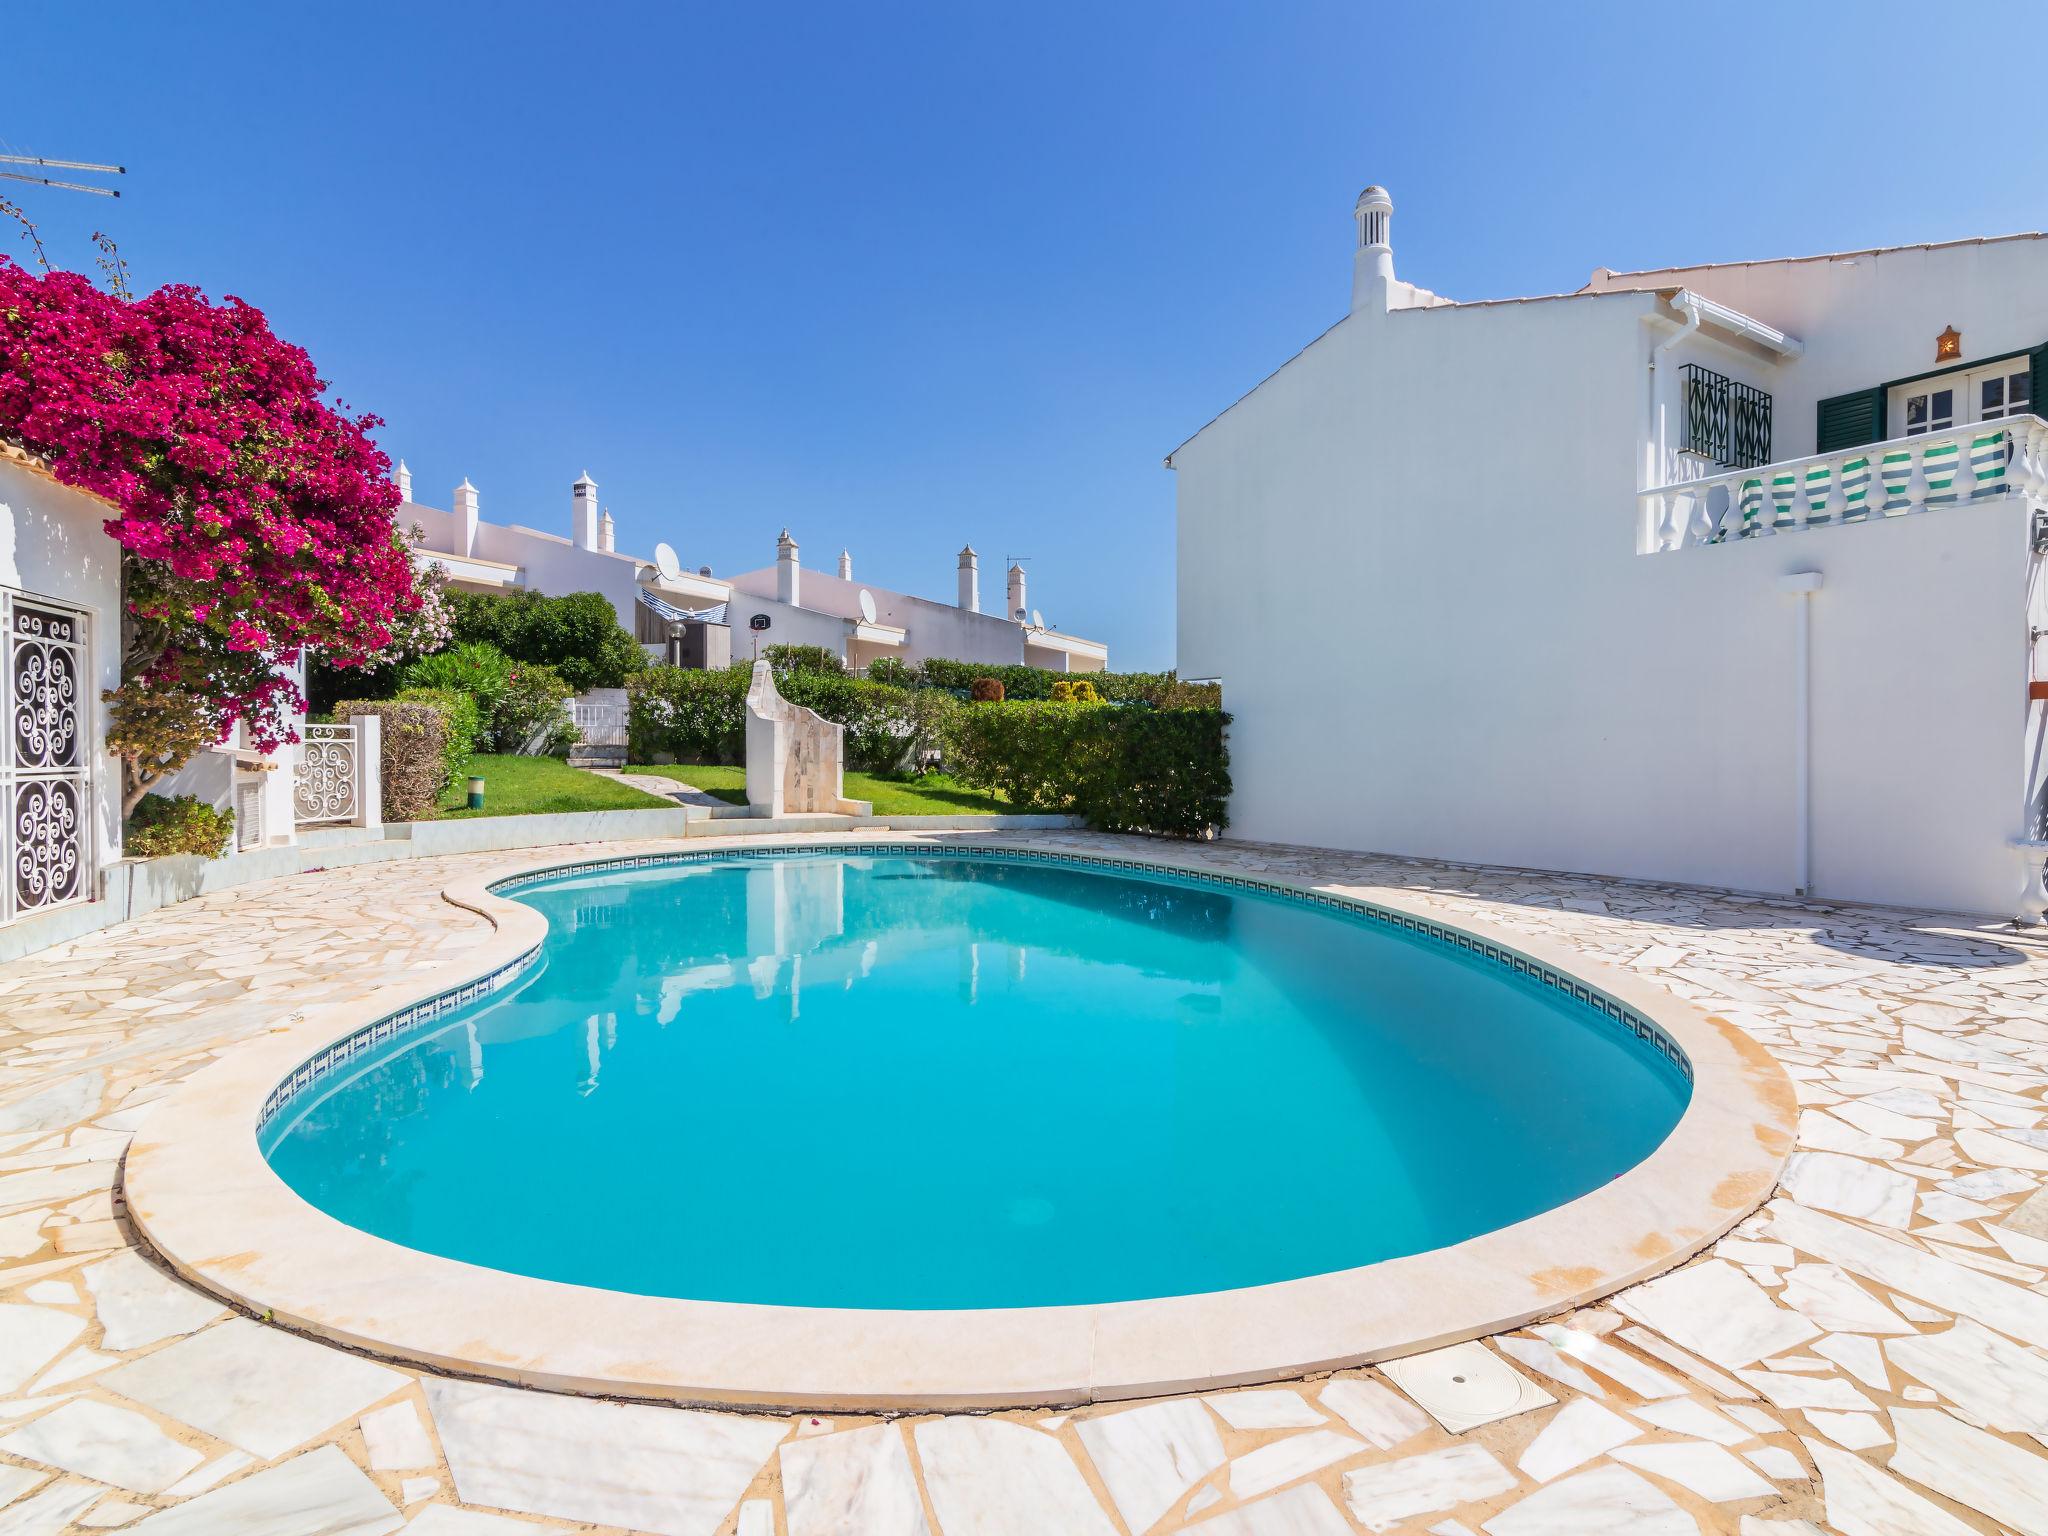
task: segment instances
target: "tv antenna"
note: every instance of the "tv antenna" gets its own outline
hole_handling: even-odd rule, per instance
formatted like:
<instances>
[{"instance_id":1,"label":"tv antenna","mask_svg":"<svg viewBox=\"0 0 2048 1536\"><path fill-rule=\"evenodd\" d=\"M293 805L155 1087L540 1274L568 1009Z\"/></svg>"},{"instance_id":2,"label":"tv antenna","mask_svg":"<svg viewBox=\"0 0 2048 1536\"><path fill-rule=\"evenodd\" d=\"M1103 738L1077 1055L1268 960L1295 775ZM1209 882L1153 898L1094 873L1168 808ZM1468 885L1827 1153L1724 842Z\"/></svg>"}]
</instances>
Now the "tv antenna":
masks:
<instances>
[{"instance_id":1,"label":"tv antenna","mask_svg":"<svg viewBox=\"0 0 2048 1536\"><path fill-rule=\"evenodd\" d=\"M78 171L124 176L127 168L116 165L55 159L33 156L0 154L0 164ZM59 180L18 171L0 170L0 178L62 190L69 190L113 198L121 196L118 189L71 181Z\"/></svg>"}]
</instances>

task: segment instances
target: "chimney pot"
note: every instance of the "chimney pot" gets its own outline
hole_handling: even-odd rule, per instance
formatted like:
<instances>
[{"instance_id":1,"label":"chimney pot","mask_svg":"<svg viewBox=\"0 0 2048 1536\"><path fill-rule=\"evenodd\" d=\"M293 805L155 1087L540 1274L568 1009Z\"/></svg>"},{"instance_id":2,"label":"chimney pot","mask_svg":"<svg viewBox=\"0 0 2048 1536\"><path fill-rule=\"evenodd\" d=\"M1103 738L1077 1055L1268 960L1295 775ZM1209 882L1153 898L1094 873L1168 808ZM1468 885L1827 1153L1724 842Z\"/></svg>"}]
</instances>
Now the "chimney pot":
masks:
<instances>
[{"instance_id":1,"label":"chimney pot","mask_svg":"<svg viewBox=\"0 0 2048 1536\"><path fill-rule=\"evenodd\" d=\"M403 502L410 504L413 500L412 475L405 460L401 458L398 462L394 477Z\"/></svg>"},{"instance_id":2,"label":"chimney pot","mask_svg":"<svg viewBox=\"0 0 2048 1536\"><path fill-rule=\"evenodd\" d=\"M466 556L475 554L480 511L478 490L465 478L453 494L453 508L458 528L459 552Z\"/></svg>"},{"instance_id":3,"label":"chimney pot","mask_svg":"<svg viewBox=\"0 0 2048 1536\"><path fill-rule=\"evenodd\" d=\"M600 514L597 498L597 485L585 470L572 485L572 541L580 548L594 550L601 548Z\"/></svg>"},{"instance_id":4,"label":"chimney pot","mask_svg":"<svg viewBox=\"0 0 2048 1536\"><path fill-rule=\"evenodd\" d=\"M777 600L790 606L800 606L800 585L799 548L787 529L783 528L777 540Z\"/></svg>"},{"instance_id":5,"label":"chimney pot","mask_svg":"<svg viewBox=\"0 0 2048 1536\"><path fill-rule=\"evenodd\" d=\"M1383 312L1389 307L1389 289L1394 280L1394 269L1391 236L1392 199L1384 187L1374 184L1364 189L1353 207L1359 237L1354 257L1353 312L1372 306Z\"/></svg>"},{"instance_id":6,"label":"chimney pot","mask_svg":"<svg viewBox=\"0 0 2048 1536\"><path fill-rule=\"evenodd\" d=\"M958 558L958 606L965 611L979 613L978 557L970 544L962 549Z\"/></svg>"}]
</instances>

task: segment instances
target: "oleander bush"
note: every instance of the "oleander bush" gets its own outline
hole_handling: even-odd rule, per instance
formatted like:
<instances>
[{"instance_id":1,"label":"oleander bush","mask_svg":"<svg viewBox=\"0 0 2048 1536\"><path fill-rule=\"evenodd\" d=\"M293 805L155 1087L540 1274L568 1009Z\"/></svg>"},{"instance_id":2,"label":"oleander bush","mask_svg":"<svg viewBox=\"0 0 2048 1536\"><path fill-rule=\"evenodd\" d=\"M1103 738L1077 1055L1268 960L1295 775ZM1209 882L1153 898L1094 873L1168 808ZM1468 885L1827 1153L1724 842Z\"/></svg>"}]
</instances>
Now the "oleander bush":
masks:
<instances>
[{"instance_id":1,"label":"oleander bush","mask_svg":"<svg viewBox=\"0 0 2048 1536\"><path fill-rule=\"evenodd\" d=\"M380 775L382 817L387 823L431 819L445 784L448 765L446 746L449 733L449 706L434 702L390 699L341 701L333 712L338 723L366 715L378 715L381 723Z\"/></svg>"},{"instance_id":2,"label":"oleander bush","mask_svg":"<svg viewBox=\"0 0 2048 1536\"><path fill-rule=\"evenodd\" d=\"M1226 713L1210 709L1077 709L1065 704L1033 701L972 706L956 712L951 720L946 765L955 778L976 787L1000 791L1021 809L1074 813L1101 830L1150 832L1179 837L1205 837L1226 827L1230 788Z\"/></svg>"},{"instance_id":3,"label":"oleander bush","mask_svg":"<svg viewBox=\"0 0 2048 1536\"><path fill-rule=\"evenodd\" d=\"M219 857L225 850L232 833L234 818L232 810L218 809L192 795L145 794L129 815L123 828L123 852L129 857L154 858L177 854L194 854L209 858Z\"/></svg>"}]
</instances>

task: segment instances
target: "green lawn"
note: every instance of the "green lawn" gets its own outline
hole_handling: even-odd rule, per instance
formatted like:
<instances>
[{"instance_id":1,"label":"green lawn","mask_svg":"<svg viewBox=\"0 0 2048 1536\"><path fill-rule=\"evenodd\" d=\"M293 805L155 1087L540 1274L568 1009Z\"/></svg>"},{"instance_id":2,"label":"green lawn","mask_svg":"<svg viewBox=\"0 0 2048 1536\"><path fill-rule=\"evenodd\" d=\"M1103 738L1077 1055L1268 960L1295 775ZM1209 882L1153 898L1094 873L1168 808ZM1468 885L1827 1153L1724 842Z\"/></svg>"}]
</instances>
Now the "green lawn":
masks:
<instances>
[{"instance_id":1,"label":"green lawn","mask_svg":"<svg viewBox=\"0 0 2048 1536\"><path fill-rule=\"evenodd\" d=\"M442 819L622 809L673 808L674 802L580 769L573 769L554 757L479 754L471 758L465 772L440 799L437 815ZM485 777L485 807L480 813L466 810L466 778L471 773Z\"/></svg>"},{"instance_id":2,"label":"green lawn","mask_svg":"<svg viewBox=\"0 0 2048 1536\"><path fill-rule=\"evenodd\" d=\"M1000 796L964 785L946 775L879 775L848 771L843 776L844 793L848 798L871 801L877 815L929 815L996 814L1011 810ZM733 804L745 804L744 769L739 766L680 764L660 766L628 766L625 773L661 776L679 780Z\"/></svg>"}]
</instances>

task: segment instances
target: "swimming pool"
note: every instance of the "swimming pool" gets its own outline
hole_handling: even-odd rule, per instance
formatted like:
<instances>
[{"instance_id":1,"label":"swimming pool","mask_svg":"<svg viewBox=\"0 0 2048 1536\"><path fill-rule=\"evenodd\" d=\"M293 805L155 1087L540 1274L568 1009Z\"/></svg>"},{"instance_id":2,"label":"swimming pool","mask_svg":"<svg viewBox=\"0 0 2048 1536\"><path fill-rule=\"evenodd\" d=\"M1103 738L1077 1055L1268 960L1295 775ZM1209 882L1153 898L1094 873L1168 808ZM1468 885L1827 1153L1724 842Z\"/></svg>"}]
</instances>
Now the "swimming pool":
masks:
<instances>
[{"instance_id":1,"label":"swimming pool","mask_svg":"<svg viewBox=\"0 0 2048 1536\"><path fill-rule=\"evenodd\" d=\"M1005 852L906 848L687 856L542 876L502 890L548 919L541 951L503 986L378 1040L352 1038L267 1107L259 1142L277 1176L318 1210L391 1243L492 1269L637 1295L806 1307L944 1310L1127 1301L1265 1285L1436 1249L1544 1212L1601 1187L1648 1157L1679 1122L1690 1093L1683 1056L1649 1023L1590 989L1447 930L1250 884Z\"/></svg>"}]
</instances>

